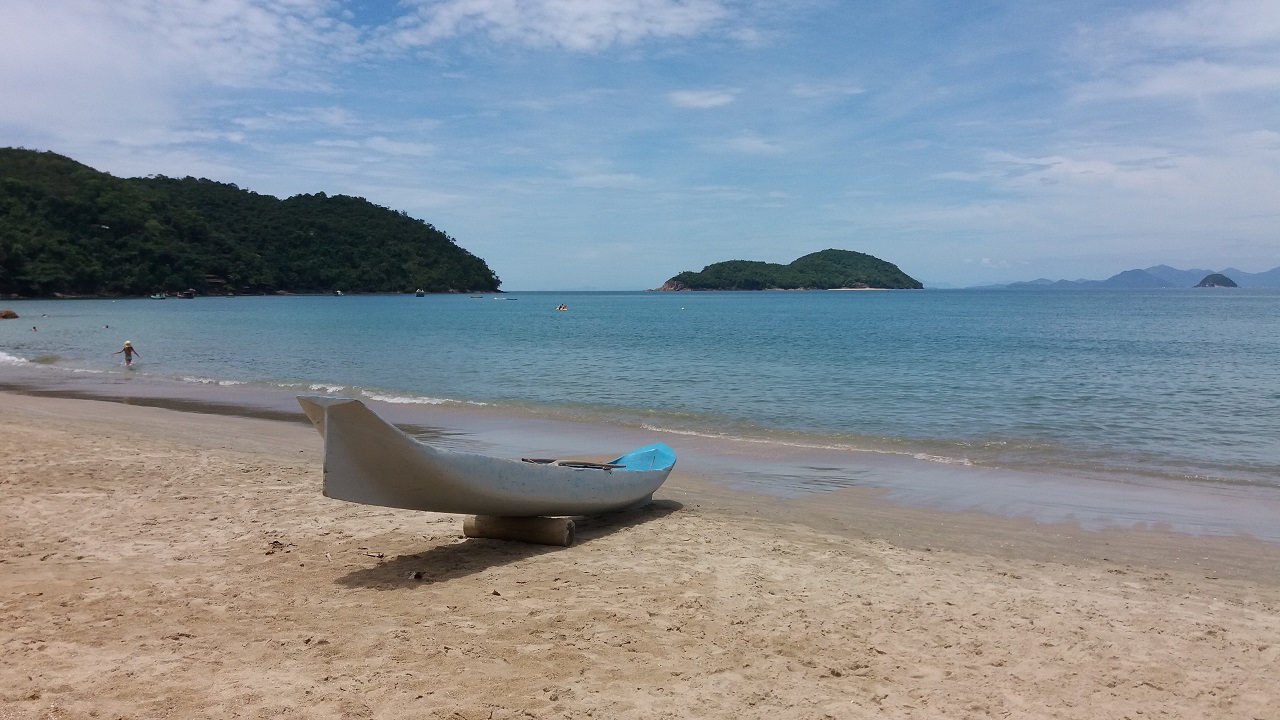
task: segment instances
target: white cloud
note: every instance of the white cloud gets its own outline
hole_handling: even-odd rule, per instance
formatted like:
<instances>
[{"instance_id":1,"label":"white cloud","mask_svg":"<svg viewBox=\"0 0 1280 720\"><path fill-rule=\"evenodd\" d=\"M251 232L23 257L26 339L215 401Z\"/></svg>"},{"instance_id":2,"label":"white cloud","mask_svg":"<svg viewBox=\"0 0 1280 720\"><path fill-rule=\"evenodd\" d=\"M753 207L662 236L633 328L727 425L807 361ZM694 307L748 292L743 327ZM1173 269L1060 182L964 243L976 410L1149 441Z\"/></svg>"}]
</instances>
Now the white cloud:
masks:
<instances>
[{"instance_id":1,"label":"white cloud","mask_svg":"<svg viewBox=\"0 0 1280 720\"><path fill-rule=\"evenodd\" d=\"M729 17L730 13L725 2L714 0L407 0L415 11L399 21L390 36L392 42L402 47L427 46L446 39L472 34L483 34L498 42L512 42L529 46L558 46L575 51L597 51L615 45L630 45L645 39L691 37L708 31Z\"/></svg>"},{"instance_id":2,"label":"white cloud","mask_svg":"<svg viewBox=\"0 0 1280 720\"><path fill-rule=\"evenodd\" d=\"M989 153L976 171L960 174L962 179L985 186L990 190L967 202L906 205L886 210L877 222L892 228L911 228L940 237L961 232L981 240L982 246L1005 257L1106 255L1119 253L1144 254L1157 263L1190 256L1229 239L1243 247L1270 246L1270 255L1275 253L1275 226L1280 210L1280 132L1260 131L1230 136L1204 153L1174 154L1156 147L1095 146L1067 149L1056 155L1028 156L997 152Z\"/></svg>"},{"instance_id":3,"label":"white cloud","mask_svg":"<svg viewBox=\"0 0 1280 720\"><path fill-rule=\"evenodd\" d=\"M756 199L758 196L754 190L736 186L707 185L688 188L688 192L705 197L709 197L732 202L738 202ZM684 193L668 195L665 199L681 200L685 197Z\"/></svg>"},{"instance_id":4,"label":"white cloud","mask_svg":"<svg viewBox=\"0 0 1280 720\"><path fill-rule=\"evenodd\" d=\"M432 144L396 141L380 136L373 136L362 139L318 140L315 145L321 147L370 150L388 155L405 156L421 158L434 156L437 148Z\"/></svg>"},{"instance_id":5,"label":"white cloud","mask_svg":"<svg viewBox=\"0 0 1280 720\"><path fill-rule=\"evenodd\" d=\"M1121 70L1116 77L1084 84L1079 88L1078 97L1084 100L1103 100L1124 98L1201 97L1242 93L1273 92L1280 90L1280 63L1272 65L1247 65L1209 62L1201 59L1160 65L1143 64Z\"/></svg>"},{"instance_id":6,"label":"white cloud","mask_svg":"<svg viewBox=\"0 0 1280 720\"><path fill-rule=\"evenodd\" d=\"M1138 14L1109 25L1085 28L1080 32L1077 54L1084 67L1092 67L1096 78L1083 84L1077 96L1089 100L1108 100L1120 98L1205 97L1237 93L1274 92L1280 87L1280 4L1274 0L1192 0L1177 7Z\"/></svg>"},{"instance_id":7,"label":"white cloud","mask_svg":"<svg viewBox=\"0 0 1280 720\"><path fill-rule=\"evenodd\" d=\"M1007 188L1023 188L1065 184L1076 186L1121 185L1135 177L1148 177L1148 173L1121 165L1114 158L1052 156L1040 157L1022 157L1002 152L988 154L986 161L990 178ZM1142 161L1139 166L1148 164Z\"/></svg>"},{"instance_id":8,"label":"white cloud","mask_svg":"<svg viewBox=\"0 0 1280 720\"><path fill-rule=\"evenodd\" d=\"M1248 47L1275 43L1280 40L1280 5L1273 0L1195 0L1176 8L1159 10L1140 14L1127 23L1134 39L1143 44L1159 47Z\"/></svg>"},{"instance_id":9,"label":"white cloud","mask_svg":"<svg viewBox=\"0 0 1280 720\"><path fill-rule=\"evenodd\" d=\"M734 102L741 91L736 89L723 89L719 90L686 90L670 92L667 97L673 106L697 109L707 109L725 106Z\"/></svg>"},{"instance_id":10,"label":"white cloud","mask_svg":"<svg viewBox=\"0 0 1280 720\"><path fill-rule=\"evenodd\" d=\"M720 142L717 146L732 152L753 155L773 155L780 154L784 149L775 142L767 140L749 132L744 132Z\"/></svg>"},{"instance_id":11,"label":"white cloud","mask_svg":"<svg viewBox=\"0 0 1280 720\"><path fill-rule=\"evenodd\" d=\"M398 141L379 136L375 136L365 139L364 147L381 153L388 154L421 158L435 156L437 148L433 144Z\"/></svg>"},{"instance_id":12,"label":"white cloud","mask_svg":"<svg viewBox=\"0 0 1280 720\"><path fill-rule=\"evenodd\" d=\"M6 0L0 38L0 123L37 129L54 139L114 139L187 123L212 88L319 88L326 82L322 68L331 63L360 54L357 30L325 16L336 4L331 0L221 0L212 3L199 0L58 0Z\"/></svg>"},{"instance_id":13,"label":"white cloud","mask_svg":"<svg viewBox=\"0 0 1280 720\"><path fill-rule=\"evenodd\" d=\"M277 111L269 111L261 115L240 117L232 119L232 123L245 129L255 131L302 127L313 127L318 126L345 129L354 127L359 124L357 117L353 112L342 107L328 106Z\"/></svg>"},{"instance_id":14,"label":"white cloud","mask_svg":"<svg viewBox=\"0 0 1280 720\"><path fill-rule=\"evenodd\" d=\"M928 177L937 182L938 197L882 208L869 222L887 231L950 239L949 245L977 257L1004 258L1016 263L1032 258L1072 258L1147 257L1152 263L1232 248L1246 248L1257 257L1276 254L1275 224L1280 215L1280 141L1274 118L1280 107L1280 3L1241 0L1193 1L1104 23L1081 26L1075 55L1063 55L1058 77L1077 80L1062 87L1062 106L1042 105L1036 111L1054 119L1057 131L994 140L1007 146L980 154L976 162L934 168ZM1097 275L1124 269L1122 264Z\"/></svg>"},{"instance_id":15,"label":"white cloud","mask_svg":"<svg viewBox=\"0 0 1280 720\"><path fill-rule=\"evenodd\" d=\"M794 86L791 91L794 96L805 98L821 98L850 96L864 93L865 89L856 85L834 84L822 84L802 83Z\"/></svg>"},{"instance_id":16,"label":"white cloud","mask_svg":"<svg viewBox=\"0 0 1280 720\"><path fill-rule=\"evenodd\" d=\"M558 164L562 175L569 186L579 188L604 189L634 189L644 185L644 179L636 173L621 171L615 168L615 162L605 158L579 157L563 157Z\"/></svg>"},{"instance_id":17,"label":"white cloud","mask_svg":"<svg viewBox=\"0 0 1280 720\"><path fill-rule=\"evenodd\" d=\"M930 178L960 182L980 182L986 180L989 176L982 173L967 171L947 171L933 174Z\"/></svg>"},{"instance_id":18,"label":"white cloud","mask_svg":"<svg viewBox=\"0 0 1280 720\"><path fill-rule=\"evenodd\" d=\"M572 185L599 189L614 188L635 188L642 184L639 176L629 173L596 173L576 176L572 178Z\"/></svg>"}]
</instances>

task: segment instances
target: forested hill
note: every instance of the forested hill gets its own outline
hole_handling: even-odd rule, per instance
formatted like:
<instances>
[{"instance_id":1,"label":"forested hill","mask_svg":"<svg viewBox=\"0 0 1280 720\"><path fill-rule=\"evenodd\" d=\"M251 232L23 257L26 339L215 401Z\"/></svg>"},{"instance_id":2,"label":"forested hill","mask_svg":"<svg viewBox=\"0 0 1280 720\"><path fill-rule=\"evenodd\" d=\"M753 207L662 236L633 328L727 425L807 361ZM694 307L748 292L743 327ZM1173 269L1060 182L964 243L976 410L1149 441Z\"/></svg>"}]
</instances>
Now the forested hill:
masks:
<instances>
[{"instance_id":1,"label":"forested hill","mask_svg":"<svg viewBox=\"0 0 1280 720\"><path fill-rule=\"evenodd\" d=\"M153 177L123 180L53 153L9 148L0 149L0 295L138 295L194 289L201 293L318 292L408 292L419 288L431 292L497 292L500 281L483 260L457 246L453 239L425 222L355 197L318 194L279 199L208 179Z\"/></svg>"},{"instance_id":2,"label":"forested hill","mask_svg":"<svg viewBox=\"0 0 1280 720\"><path fill-rule=\"evenodd\" d=\"M896 265L867 254L847 250L829 249L804 256L786 265L755 261L731 260L706 266L701 272L686 271L675 276L662 286L661 290L736 290L868 288L891 289L921 289L923 285L900 270Z\"/></svg>"}]
</instances>

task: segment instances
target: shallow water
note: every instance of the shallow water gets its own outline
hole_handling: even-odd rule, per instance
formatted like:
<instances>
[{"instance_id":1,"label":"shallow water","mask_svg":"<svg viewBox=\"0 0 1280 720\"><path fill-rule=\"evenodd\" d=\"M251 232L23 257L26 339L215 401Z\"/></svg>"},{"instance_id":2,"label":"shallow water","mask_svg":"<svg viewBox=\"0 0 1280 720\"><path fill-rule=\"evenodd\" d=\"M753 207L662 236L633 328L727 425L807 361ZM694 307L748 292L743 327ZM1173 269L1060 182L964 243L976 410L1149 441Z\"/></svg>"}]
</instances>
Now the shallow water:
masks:
<instances>
[{"instance_id":1,"label":"shallow water","mask_svg":"<svg viewBox=\"0 0 1280 720\"><path fill-rule=\"evenodd\" d=\"M1031 469L1054 468L1083 474L1136 473L1182 480L1274 485L1280 482L1280 444L1275 439L1280 373L1280 292L1263 290L1037 292L983 291L703 293L522 293L505 296L316 296L11 302L23 319L0 324L0 364L36 363L54 373L164 379L201 385L249 385L349 393L400 403L480 403L516 408L560 418L644 426L683 433L750 438L802 446L871 449L959 464ZM133 340L141 360L127 372L113 353L124 339Z\"/></svg>"}]
</instances>

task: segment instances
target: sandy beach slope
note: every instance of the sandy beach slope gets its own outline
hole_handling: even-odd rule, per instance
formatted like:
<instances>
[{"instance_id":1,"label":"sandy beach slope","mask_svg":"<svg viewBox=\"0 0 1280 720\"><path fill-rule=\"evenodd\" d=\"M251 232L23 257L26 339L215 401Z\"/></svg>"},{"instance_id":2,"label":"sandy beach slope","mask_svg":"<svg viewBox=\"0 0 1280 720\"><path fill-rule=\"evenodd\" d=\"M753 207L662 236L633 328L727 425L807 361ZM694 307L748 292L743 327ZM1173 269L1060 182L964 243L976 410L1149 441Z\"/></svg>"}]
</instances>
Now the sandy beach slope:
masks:
<instances>
[{"instance_id":1,"label":"sandy beach slope","mask_svg":"<svg viewBox=\"0 0 1280 720\"><path fill-rule=\"evenodd\" d=\"M458 517L371 508L327 500L320 495L319 436L303 425L96 402L0 395L0 719L177 717L440 718L1280 718L1280 570L1280 552L1272 545L1153 532L1094 534L1077 546L1053 538L1083 534L988 518L950 518L878 505L864 494L840 491L807 503L733 496L704 479L676 474L645 512L580 523L578 545L557 549L460 537Z\"/></svg>"}]
</instances>

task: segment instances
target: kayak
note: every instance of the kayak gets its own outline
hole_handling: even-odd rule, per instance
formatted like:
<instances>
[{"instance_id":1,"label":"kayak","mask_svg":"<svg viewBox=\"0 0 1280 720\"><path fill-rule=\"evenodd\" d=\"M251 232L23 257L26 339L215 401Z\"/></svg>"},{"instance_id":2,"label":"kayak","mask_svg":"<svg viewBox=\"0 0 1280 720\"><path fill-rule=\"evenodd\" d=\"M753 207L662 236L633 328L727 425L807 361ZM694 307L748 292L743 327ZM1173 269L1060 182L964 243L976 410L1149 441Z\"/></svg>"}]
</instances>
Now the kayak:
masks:
<instances>
[{"instance_id":1,"label":"kayak","mask_svg":"<svg viewBox=\"0 0 1280 720\"><path fill-rule=\"evenodd\" d=\"M589 515L625 509L647 503L668 477L676 461L674 450L660 442L635 449L605 463L539 458L512 459L448 450L412 438L355 399L318 396L298 396L298 403L324 440L323 494L331 498L363 504L433 512L516 517Z\"/></svg>"}]
</instances>

